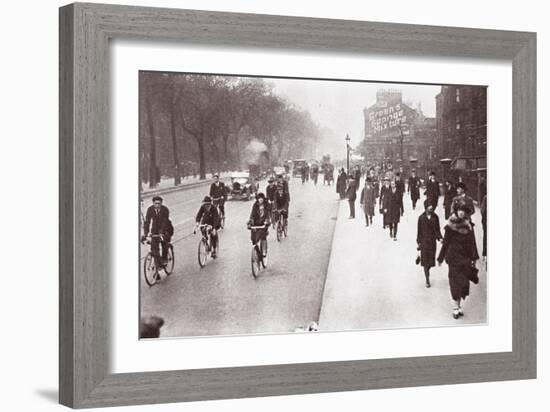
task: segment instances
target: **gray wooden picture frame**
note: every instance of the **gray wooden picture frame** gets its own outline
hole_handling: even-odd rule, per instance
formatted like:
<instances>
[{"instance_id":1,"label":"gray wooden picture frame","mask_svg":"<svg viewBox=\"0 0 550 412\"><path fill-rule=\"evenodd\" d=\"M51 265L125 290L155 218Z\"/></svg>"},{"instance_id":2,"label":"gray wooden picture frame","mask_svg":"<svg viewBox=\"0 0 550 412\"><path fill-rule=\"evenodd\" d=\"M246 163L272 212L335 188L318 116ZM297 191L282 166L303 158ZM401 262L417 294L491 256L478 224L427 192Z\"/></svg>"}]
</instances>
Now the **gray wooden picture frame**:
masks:
<instances>
[{"instance_id":1,"label":"gray wooden picture frame","mask_svg":"<svg viewBox=\"0 0 550 412\"><path fill-rule=\"evenodd\" d=\"M297 394L536 378L536 33L305 18L77 3L60 8L60 204L59 397L62 404L76 408ZM513 344L512 352L387 359L119 374L110 374L108 337L109 283L108 195L109 191L109 39L134 39L284 49L465 58L494 58L512 62L513 72Z\"/></svg>"}]
</instances>

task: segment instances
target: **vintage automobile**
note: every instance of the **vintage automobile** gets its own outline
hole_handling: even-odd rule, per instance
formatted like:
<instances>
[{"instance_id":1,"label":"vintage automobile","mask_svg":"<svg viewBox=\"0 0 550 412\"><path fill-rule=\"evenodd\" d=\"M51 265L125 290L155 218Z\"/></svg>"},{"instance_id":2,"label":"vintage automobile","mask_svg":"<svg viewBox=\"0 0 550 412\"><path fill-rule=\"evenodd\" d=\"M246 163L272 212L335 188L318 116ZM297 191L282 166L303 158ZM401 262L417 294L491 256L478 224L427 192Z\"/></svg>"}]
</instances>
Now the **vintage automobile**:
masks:
<instances>
[{"instance_id":1,"label":"vintage automobile","mask_svg":"<svg viewBox=\"0 0 550 412\"><path fill-rule=\"evenodd\" d=\"M287 172L285 167L280 166L276 166L274 167L273 168L273 177L275 177L280 174L281 175L282 175L285 180L289 180L289 175Z\"/></svg>"},{"instance_id":2,"label":"vintage automobile","mask_svg":"<svg viewBox=\"0 0 550 412\"><path fill-rule=\"evenodd\" d=\"M234 200L237 199L241 199L250 200L252 196L254 196L258 189L258 185L253 178L249 172L233 172L230 177L231 181L230 186L230 199Z\"/></svg>"}]
</instances>

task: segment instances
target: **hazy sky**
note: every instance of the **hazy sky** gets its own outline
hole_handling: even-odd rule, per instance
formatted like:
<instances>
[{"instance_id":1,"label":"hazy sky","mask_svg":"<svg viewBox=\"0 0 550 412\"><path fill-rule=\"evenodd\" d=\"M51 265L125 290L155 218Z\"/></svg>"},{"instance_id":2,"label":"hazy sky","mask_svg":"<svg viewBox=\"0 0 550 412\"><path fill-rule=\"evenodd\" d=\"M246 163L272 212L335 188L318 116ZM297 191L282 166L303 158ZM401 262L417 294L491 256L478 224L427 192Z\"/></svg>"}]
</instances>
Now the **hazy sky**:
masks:
<instances>
[{"instance_id":1,"label":"hazy sky","mask_svg":"<svg viewBox=\"0 0 550 412\"><path fill-rule=\"evenodd\" d=\"M419 102L426 117L435 117L435 97L439 92L442 86L380 83L353 82L313 80L279 79L265 79L275 86L274 91L298 106L309 111L314 119L320 126L330 129L334 135L329 141L323 143L322 151L338 152L343 151L345 134L349 133L353 146L357 145L363 137L364 129L363 109L370 106L376 102L376 93L378 89L385 89L389 88L402 90L404 103L411 103L414 108Z\"/></svg>"}]
</instances>

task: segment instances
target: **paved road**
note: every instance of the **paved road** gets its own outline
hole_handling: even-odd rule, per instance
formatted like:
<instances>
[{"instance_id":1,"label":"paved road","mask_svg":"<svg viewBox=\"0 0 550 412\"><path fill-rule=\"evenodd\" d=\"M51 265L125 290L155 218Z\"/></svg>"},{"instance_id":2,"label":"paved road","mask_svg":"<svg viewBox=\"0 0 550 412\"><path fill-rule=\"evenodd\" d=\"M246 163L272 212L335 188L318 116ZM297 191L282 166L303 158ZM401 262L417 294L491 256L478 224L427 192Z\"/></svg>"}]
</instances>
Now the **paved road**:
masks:
<instances>
[{"instance_id":1,"label":"paved road","mask_svg":"<svg viewBox=\"0 0 550 412\"><path fill-rule=\"evenodd\" d=\"M302 185L298 178L293 178L290 184L291 199L289 223L289 237L278 243L274 232L270 230L268 268L262 272L257 280L252 279L250 268L250 255L251 245L246 224L253 201L227 201L226 206L226 226L220 233L220 247L218 260L208 260L207 266L200 270L197 261L197 248L200 235L192 236L195 212L209 187L194 188L164 195L164 202L171 210L171 217L175 227L174 243L176 262L174 273L153 287L147 286L140 273L141 315L153 314L165 318L162 337L289 332L312 321L318 321L338 207L334 186L314 185L310 182ZM264 182L259 189L264 189Z\"/></svg>"},{"instance_id":2,"label":"paved road","mask_svg":"<svg viewBox=\"0 0 550 412\"><path fill-rule=\"evenodd\" d=\"M416 210L412 210L410 199L406 194L405 200L405 214L399 225L396 243L389 236L389 229L382 230L382 215L376 214L374 218L374 226L366 227L362 212L357 215L361 218L348 221L348 202L342 202L338 216L319 325L320 330L343 330L381 328L425 327L483 323L487 322L487 287L485 266L479 262L480 274L480 283L470 287L470 297L466 300L464 317L454 321L451 315L452 310L448 281L448 268L446 264L431 269L431 288L426 288L422 267L415 265L417 220L422 211L423 198L418 202ZM481 218L478 208L473 216L479 255L481 256L482 237ZM443 232L444 214L441 198L436 212L439 216Z\"/></svg>"}]
</instances>

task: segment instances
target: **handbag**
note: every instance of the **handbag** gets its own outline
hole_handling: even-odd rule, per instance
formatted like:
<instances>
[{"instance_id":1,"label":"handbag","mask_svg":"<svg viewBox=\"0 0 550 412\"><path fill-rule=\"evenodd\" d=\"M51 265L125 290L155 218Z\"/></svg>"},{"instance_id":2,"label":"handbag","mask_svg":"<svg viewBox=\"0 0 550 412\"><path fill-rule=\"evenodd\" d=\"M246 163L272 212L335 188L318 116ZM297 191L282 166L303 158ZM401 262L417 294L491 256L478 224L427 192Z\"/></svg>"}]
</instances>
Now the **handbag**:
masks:
<instances>
[{"instance_id":1,"label":"handbag","mask_svg":"<svg viewBox=\"0 0 550 412\"><path fill-rule=\"evenodd\" d=\"M477 284L479 283L479 279L478 274L479 270L474 266L471 266L470 269L467 274L468 279L472 282L472 283Z\"/></svg>"}]
</instances>

